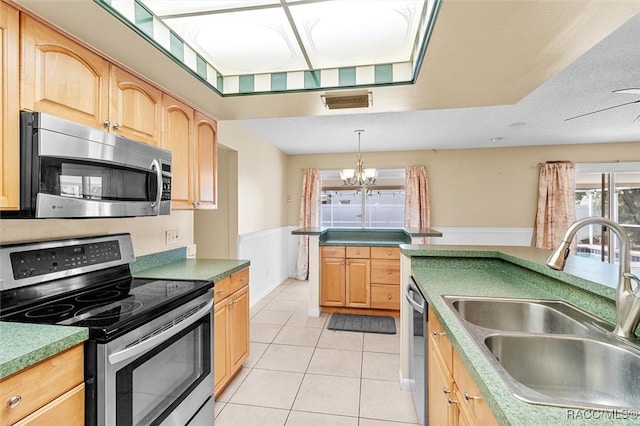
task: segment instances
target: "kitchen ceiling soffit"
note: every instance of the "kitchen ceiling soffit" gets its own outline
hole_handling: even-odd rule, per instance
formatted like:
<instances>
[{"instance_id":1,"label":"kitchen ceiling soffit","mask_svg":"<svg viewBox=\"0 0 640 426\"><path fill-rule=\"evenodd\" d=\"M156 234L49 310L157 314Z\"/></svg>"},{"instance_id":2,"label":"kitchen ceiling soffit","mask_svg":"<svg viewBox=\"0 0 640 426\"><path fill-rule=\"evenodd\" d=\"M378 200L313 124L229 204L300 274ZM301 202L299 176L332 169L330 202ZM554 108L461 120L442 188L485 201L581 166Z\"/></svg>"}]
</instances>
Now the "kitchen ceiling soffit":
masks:
<instances>
[{"instance_id":1,"label":"kitchen ceiling soffit","mask_svg":"<svg viewBox=\"0 0 640 426\"><path fill-rule=\"evenodd\" d=\"M285 0L248 0L241 2L226 0L171 1L161 0L95 0L101 5L222 96L308 91L411 84L416 80L442 0L379 0L375 1Z\"/></svg>"}]
</instances>

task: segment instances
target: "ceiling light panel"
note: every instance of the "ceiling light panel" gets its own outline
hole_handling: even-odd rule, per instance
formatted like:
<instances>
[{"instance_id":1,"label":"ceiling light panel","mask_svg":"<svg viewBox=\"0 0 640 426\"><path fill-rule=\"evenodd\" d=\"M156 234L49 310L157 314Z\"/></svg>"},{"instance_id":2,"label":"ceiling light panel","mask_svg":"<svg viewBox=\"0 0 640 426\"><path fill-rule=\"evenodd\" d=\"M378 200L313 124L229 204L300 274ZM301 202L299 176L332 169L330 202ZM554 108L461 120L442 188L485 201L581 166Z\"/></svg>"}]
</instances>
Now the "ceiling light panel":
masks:
<instances>
[{"instance_id":1,"label":"ceiling light panel","mask_svg":"<svg viewBox=\"0 0 640 426\"><path fill-rule=\"evenodd\" d=\"M212 14L179 18L164 19L165 23L184 39L189 41L193 48L200 53L223 75L255 74L298 70L307 68L301 50L295 41L295 36L282 9L250 10L220 14Z\"/></svg>"},{"instance_id":2,"label":"ceiling light panel","mask_svg":"<svg viewBox=\"0 0 640 426\"><path fill-rule=\"evenodd\" d=\"M390 63L405 62L410 61L425 1L379 1L370 2L354 1L343 1L291 4L289 8L303 44L315 69Z\"/></svg>"}]
</instances>

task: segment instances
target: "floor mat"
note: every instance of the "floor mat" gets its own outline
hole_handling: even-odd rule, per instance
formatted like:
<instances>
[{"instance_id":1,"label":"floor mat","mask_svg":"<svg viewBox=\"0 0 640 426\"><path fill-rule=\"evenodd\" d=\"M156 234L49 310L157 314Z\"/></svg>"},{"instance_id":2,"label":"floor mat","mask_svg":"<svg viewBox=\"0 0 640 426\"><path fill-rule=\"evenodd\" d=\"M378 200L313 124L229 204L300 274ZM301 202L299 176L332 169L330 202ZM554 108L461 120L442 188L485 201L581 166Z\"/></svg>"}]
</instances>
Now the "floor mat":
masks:
<instances>
[{"instance_id":1,"label":"floor mat","mask_svg":"<svg viewBox=\"0 0 640 426\"><path fill-rule=\"evenodd\" d=\"M331 330L351 331L386 334L396 334L395 319L391 317L376 316L347 314L333 313L329 321L327 328Z\"/></svg>"}]
</instances>

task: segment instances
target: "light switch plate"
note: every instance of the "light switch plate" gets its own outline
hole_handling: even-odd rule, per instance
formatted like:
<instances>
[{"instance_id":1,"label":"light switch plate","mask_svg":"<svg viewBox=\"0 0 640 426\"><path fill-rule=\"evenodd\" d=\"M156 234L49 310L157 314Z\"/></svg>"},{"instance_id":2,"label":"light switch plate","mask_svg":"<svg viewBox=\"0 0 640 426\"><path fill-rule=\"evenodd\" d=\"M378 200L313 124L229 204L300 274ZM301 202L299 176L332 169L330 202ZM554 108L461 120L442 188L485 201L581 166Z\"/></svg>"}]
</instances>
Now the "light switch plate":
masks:
<instances>
[{"instance_id":1,"label":"light switch plate","mask_svg":"<svg viewBox=\"0 0 640 426\"><path fill-rule=\"evenodd\" d=\"M178 242L178 230L166 230L166 245L175 244Z\"/></svg>"}]
</instances>

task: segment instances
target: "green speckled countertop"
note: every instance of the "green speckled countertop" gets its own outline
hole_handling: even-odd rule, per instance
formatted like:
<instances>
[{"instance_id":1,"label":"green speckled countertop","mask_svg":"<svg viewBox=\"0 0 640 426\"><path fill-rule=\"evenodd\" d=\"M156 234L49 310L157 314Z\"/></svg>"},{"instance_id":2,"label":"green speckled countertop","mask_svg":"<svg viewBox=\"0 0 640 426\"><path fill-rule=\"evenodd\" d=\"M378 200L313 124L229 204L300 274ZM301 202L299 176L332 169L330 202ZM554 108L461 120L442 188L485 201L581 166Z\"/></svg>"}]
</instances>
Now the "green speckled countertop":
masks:
<instances>
[{"instance_id":1,"label":"green speckled countertop","mask_svg":"<svg viewBox=\"0 0 640 426\"><path fill-rule=\"evenodd\" d=\"M292 235L310 235L319 236L319 246L396 246L410 242L412 237L441 237L442 233L436 230L429 228L331 228L310 227L306 228L299 228L292 231Z\"/></svg>"},{"instance_id":2,"label":"green speckled countertop","mask_svg":"<svg viewBox=\"0 0 640 426\"><path fill-rule=\"evenodd\" d=\"M8 376L84 341L88 338L88 329L79 327L60 326L5 322L0 322L0 379Z\"/></svg>"},{"instance_id":3,"label":"green speckled countertop","mask_svg":"<svg viewBox=\"0 0 640 426\"><path fill-rule=\"evenodd\" d=\"M182 259L160 266L135 272L134 276L140 278L175 279L210 280L215 282L243 269L248 268L251 263L247 260L200 259Z\"/></svg>"},{"instance_id":4,"label":"green speckled countertop","mask_svg":"<svg viewBox=\"0 0 640 426\"><path fill-rule=\"evenodd\" d=\"M640 412L617 413L593 412L571 408L542 406L522 402L512 395L455 316L442 299L440 295L458 295L550 299L561 299L581 307L610 322L615 319L615 304L612 300L617 279L617 265L607 265L572 256L568 259L566 272L553 271L544 264L551 251L524 247L448 246L431 246L401 245L401 251L411 257L412 273L443 325L455 348L501 425L605 425L640 424Z\"/></svg>"}]
</instances>

